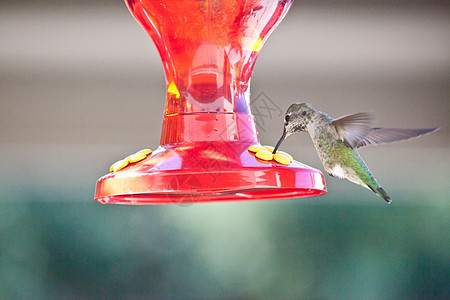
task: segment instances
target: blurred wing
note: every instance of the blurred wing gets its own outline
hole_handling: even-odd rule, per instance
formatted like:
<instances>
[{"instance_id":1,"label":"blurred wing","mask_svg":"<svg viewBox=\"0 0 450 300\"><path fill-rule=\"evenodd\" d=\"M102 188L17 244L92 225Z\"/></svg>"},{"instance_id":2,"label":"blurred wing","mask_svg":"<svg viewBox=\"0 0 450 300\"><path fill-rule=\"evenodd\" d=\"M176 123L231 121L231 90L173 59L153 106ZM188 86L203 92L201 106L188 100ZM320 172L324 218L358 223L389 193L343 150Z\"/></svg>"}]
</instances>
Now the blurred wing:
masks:
<instances>
[{"instance_id":1,"label":"blurred wing","mask_svg":"<svg viewBox=\"0 0 450 300\"><path fill-rule=\"evenodd\" d=\"M371 127L373 120L373 116L368 113L358 113L351 115L347 116L337 119L333 120L331 123L335 128L338 135L340 139L344 141L350 147L354 148L363 140L364 140L369 133L372 129Z\"/></svg>"},{"instance_id":2,"label":"blurred wing","mask_svg":"<svg viewBox=\"0 0 450 300\"><path fill-rule=\"evenodd\" d=\"M407 140L413 138L436 131L439 128L417 129L409 129L387 128L373 128L373 130L361 141L357 145L358 149L359 148L367 146L394 142L403 140Z\"/></svg>"}]
</instances>

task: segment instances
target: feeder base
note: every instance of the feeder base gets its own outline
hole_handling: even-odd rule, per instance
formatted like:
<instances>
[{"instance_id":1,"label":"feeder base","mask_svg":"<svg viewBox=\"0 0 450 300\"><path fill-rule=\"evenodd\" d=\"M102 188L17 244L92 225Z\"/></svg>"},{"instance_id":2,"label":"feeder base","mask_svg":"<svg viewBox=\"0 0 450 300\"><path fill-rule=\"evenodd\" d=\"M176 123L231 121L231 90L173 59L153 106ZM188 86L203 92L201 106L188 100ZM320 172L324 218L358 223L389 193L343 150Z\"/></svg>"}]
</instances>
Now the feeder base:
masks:
<instances>
[{"instance_id":1,"label":"feeder base","mask_svg":"<svg viewBox=\"0 0 450 300\"><path fill-rule=\"evenodd\" d=\"M99 179L97 184L95 200L102 203L131 204L184 204L202 202L229 201L261 200L309 197L321 195L327 193L323 174L317 170L295 161L288 166L281 165L273 161L269 162L257 159L254 154L246 150L250 144L234 142L198 142L193 144L169 147L160 147L150 156L115 173L108 174Z\"/></svg>"}]
</instances>

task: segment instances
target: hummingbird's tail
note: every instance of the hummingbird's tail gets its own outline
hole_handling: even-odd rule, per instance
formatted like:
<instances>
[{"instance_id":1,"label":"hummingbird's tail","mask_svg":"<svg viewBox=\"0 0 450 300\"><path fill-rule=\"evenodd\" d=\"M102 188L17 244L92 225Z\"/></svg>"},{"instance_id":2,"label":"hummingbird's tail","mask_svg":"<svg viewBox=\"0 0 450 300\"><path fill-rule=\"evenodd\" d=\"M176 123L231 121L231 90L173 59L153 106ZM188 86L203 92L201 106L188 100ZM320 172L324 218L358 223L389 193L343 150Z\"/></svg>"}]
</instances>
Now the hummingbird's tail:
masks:
<instances>
[{"instance_id":1,"label":"hummingbird's tail","mask_svg":"<svg viewBox=\"0 0 450 300\"><path fill-rule=\"evenodd\" d=\"M375 193L382 198L389 204L391 203L391 199L390 197L382 187L380 186L374 188L368 185L369 188Z\"/></svg>"}]
</instances>

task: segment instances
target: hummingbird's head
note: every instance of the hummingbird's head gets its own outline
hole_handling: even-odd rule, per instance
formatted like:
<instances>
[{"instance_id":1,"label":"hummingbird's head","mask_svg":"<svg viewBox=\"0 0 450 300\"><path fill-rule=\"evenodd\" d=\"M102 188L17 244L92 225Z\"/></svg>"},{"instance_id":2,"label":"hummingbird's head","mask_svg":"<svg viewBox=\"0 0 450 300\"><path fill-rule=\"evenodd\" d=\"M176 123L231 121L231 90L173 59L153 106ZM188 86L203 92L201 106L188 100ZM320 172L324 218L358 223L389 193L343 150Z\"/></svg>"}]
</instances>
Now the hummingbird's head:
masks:
<instances>
[{"instance_id":1,"label":"hummingbird's head","mask_svg":"<svg viewBox=\"0 0 450 300\"><path fill-rule=\"evenodd\" d=\"M290 106L286 112L284 119L284 129L283 134L277 144L273 152L275 154L278 148L284 140L290 135L296 132L300 132L307 131L307 127L312 117L314 110L309 104L305 103L295 103Z\"/></svg>"}]
</instances>

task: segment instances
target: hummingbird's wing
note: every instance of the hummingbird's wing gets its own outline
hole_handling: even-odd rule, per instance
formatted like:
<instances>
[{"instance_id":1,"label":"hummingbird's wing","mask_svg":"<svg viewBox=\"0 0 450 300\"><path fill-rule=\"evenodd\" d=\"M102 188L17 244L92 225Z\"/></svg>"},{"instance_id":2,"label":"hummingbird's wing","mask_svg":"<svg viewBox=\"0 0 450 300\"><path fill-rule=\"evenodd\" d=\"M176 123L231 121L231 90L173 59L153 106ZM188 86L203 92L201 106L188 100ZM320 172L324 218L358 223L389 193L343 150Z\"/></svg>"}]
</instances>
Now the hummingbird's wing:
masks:
<instances>
[{"instance_id":1,"label":"hummingbird's wing","mask_svg":"<svg viewBox=\"0 0 450 300\"><path fill-rule=\"evenodd\" d=\"M394 142L403 140L407 140L413 138L436 131L439 128L415 129L410 129L388 128L373 128L365 138L357 144L357 148L359 148L367 146L380 144Z\"/></svg>"},{"instance_id":2,"label":"hummingbird's wing","mask_svg":"<svg viewBox=\"0 0 450 300\"><path fill-rule=\"evenodd\" d=\"M362 140L364 140L369 133L372 129L373 115L368 113L357 113L350 115L346 116L336 119L331 122L330 126L334 126L339 137L342 140L349 146L354 149Z\"/></svg>"}]
</instances>

